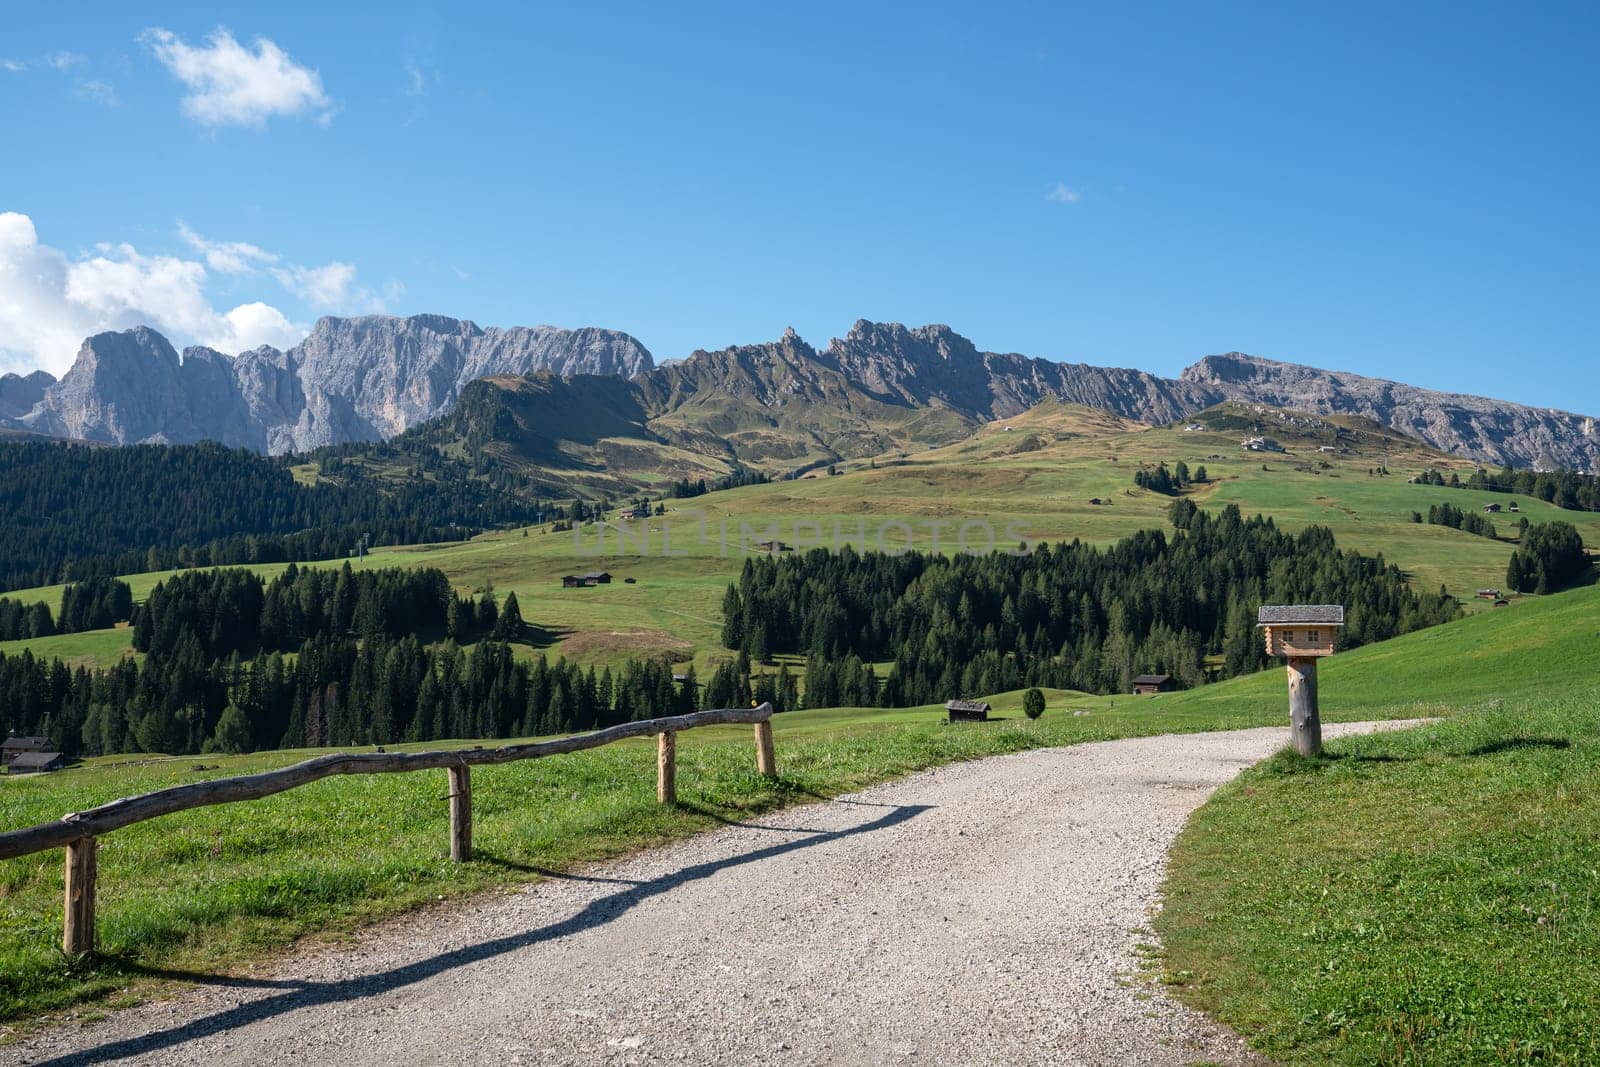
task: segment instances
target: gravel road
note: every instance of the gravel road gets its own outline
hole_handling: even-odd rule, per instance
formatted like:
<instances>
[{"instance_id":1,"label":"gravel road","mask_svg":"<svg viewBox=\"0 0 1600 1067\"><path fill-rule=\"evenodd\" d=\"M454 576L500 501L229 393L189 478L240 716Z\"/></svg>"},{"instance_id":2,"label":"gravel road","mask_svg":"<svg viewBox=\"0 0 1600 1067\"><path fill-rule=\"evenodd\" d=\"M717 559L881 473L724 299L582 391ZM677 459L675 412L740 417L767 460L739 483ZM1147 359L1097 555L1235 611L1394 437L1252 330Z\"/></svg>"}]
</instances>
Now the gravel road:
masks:
<instances>
[{"instance_id":1,"label":"gravel road","mask_svg":"<svg viewBox=\"0 0 1600 1067\"><path fill-rule=\"evenodd\" d=\"M527 888L388 923L347 944L304 951L250 977L186 989L175 1000L129 1009L96 1023L63 1026L0 1050L5 1063L380 1064L1166 1064L1255 1062L1238 1038L1174 1002L1140 972L1138 952L1162 877L1165 853L1187 817L1215 787L1286 742L1285 728L1109 741L1005 756L926 772L831 802L796 808ZM1325 725L1329 736L1406 724Z\"/></svg>"}]
</instances>

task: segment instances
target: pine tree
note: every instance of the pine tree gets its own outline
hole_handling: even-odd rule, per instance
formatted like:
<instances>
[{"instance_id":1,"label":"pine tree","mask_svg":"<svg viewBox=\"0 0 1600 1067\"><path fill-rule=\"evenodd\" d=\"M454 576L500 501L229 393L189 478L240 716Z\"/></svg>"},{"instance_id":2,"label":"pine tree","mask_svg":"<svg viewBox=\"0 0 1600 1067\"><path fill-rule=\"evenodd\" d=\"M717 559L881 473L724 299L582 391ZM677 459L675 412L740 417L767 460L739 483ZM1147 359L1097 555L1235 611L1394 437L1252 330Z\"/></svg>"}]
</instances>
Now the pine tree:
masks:
<instances>
[{"instance_id":1,"label":"pine tree","mask_svg":"<svg viewBox=\"0 0 1600 1067\"><path fill-rule=\"evenodd\" d=\"M731 650L740 649L744 643L743 605L738 590L730 583L724 596L722 607L722 646Z\"/></svg>"},{"instance_id":2,"label":"pine tree","mask_svg":"<svg viewBox=\"0 0 1600 1067\"><path fill-rule=\"evenodd\" d=\"M494 630L494 637L498 640L516 640L521 638L524 628L524 624L515 592L508 593L506 601L499 614Z\"/></svg>"}]
</instances>

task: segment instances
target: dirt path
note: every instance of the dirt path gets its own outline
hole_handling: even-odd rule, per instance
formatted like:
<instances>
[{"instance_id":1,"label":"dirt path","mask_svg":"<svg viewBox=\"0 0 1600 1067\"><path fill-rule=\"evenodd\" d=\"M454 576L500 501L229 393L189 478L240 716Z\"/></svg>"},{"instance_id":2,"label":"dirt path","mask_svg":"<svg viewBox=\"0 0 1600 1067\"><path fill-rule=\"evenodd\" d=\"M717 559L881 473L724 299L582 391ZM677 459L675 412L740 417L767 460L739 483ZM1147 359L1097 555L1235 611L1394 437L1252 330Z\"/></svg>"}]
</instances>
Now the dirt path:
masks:
<instances>
[{"instance_id":1,"label":"dirt path","mask_svg":"<svg viewBox=\"0 0 1600 1067\"><path fill-rule=\"evenodd\" d=\"M349 944L295 957L259 977L213 984L85 1026L61 1028L0 1050L0 1062L296 1063L917 1064L1167 1064L1250 1061L1239 1039L1171 1001L1139 973L1137 950L1162 877L1165 852L1188 815L1216 786L1286 742L1285 729L1266 729L1107 742L1011 755L927 772L829 803L799 808L459 908L390 923ZM1325 728L1331 736L1375 727L1357 724Z\"/></svg>"}]
</instances>

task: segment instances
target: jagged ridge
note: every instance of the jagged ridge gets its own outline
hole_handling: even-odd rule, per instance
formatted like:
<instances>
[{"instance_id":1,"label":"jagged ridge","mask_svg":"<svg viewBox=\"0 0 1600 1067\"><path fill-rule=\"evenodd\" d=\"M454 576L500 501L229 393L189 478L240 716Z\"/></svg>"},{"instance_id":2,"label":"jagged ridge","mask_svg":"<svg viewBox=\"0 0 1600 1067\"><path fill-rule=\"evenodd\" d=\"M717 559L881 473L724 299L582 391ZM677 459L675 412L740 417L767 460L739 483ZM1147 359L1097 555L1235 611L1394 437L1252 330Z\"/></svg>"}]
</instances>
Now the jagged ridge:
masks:
<instances>
[{"instance_id":1,"label":"jagged ridge","mask_svg":"<svg viewBox=\"0 0 1600 1067\"><path fill-rule=\"evenodd\" d=\"M108 443L185 443L208 439L276 454L338 443L384 439L446 411L468 382L492 374L524 375L544 371L632 376L655 366L649 351L635 339L617 331L550 327L482 328L471 322L424 314L404 319L387 316L321 319L303 342L283 352L266 346L234 357L203 347L190 347L180 357L165 337L146 327L96 335L86 340L71 370L58 382L45 383L26 412L0 414L12 428ZM9 397L29 398L28 386L7 381L1 402L15 408Z\"/></svg>"},{"instance_id":2,"label":"jagged ridge","mask_svg":"<svg viewBox=\"0 0 1600 1067\"><path fill-rule=\"evenodd\" d=\"M161 335L144 328L89 338L72 369L59 383L42 374L0 377L0 427L114 443L212 439L274 453L393 436L447 411L468 381L492 375L609 375L628 379L654 438L728 464L751 463L775 468L950 443L981 421L1010 417L1052 398L1155 424L1170 422L1226 400L1240 400L1324 414L1358 414L1447 451L1486 462L1586 470L1600 468L1600 432L1593 418L1230 353L1205 357L1172 380L1132 369L1099 367L984 351L945 325L909 327L861 320L819 352L789 330L778 342L695 352L683 361L657 367L643 345L625 334L599 329L481 328L470 322L426 315L321 320L305 341L283 353L268 347L230 357L206 348L188 348L181 359Z\"/></svg>"}]
</instances>

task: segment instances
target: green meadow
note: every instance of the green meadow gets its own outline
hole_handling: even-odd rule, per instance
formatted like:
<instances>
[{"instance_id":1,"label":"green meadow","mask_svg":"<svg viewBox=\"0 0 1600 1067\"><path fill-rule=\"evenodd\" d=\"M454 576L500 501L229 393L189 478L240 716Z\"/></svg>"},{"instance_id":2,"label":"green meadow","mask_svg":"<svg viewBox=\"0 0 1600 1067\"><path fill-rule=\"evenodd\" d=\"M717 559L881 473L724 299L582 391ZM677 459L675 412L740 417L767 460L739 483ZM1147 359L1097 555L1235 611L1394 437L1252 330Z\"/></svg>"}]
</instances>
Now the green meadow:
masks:
<instances>
[{"instance_id":1,"label":"green meadow","mask_svg":"<svg viewBox=\"0 0 1600 1067\"><path fill-rule=\"evenodd\" d=\"M1600 1061L1600 683L1600 590L1584 589L1401 638L1328 661L1322 675L1323 701L1343 714L1432 713L1446 716L1435 726L1334 742L1322 759L1306 760L1286 751L1223 787L1193 818L1174 847L1157 930L1165 946L1160 965L1177 995L1236 1028L1274 1059L1312 1063L1592 1063ZM1210 704L1232 689L1245 707L1268 701L1262 679L1246 679L1187 696L1190 704Z\"/></svg>"}]
</instances>

